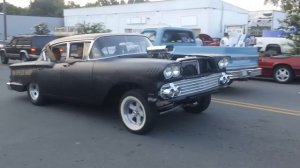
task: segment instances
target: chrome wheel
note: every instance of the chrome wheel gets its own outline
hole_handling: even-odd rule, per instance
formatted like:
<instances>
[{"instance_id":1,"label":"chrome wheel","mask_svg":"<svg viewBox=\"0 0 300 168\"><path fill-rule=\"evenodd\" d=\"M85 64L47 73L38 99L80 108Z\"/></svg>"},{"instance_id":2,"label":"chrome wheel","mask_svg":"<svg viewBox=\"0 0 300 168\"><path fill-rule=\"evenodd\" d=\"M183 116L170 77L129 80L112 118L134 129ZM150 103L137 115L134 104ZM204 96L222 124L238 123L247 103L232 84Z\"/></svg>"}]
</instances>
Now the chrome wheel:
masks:
<instances>
[{"instance_id":1,"label":"chrome wheel","mask_svg":"<svg viewBox=\"0 0 300 168\"><path fill-rule=\"evenodd\" d=\"M146 122L146 114L145 109L143 105L139 99L133 96L126 96L122 101L120 107L120 111L123 123L131 130L136 131L141 130L144 126Z\"/></svg>"},{"instance_id":2,"label":"chrome wheel","mask_svg":"<svg viewBox=\"0 0 300 168\"><path fill-rule=\"evenodd\" d=\"M283 83L288 81L289 80L291 75L289 70L285 68L281 68L277 69L275 76L278 81Z\"/></svg>"},{"instance_id":3,"label":"chrome wheel","mask_svg":"<svg viewBox=\"0 0 300 168\"><path fill-rule=\"evenodd\" d=\"M39 87L38 84L34 83L30 83L28 88L29 94L30 96L33 101L37 101L39 99L40 93Z\"/></svg>"}]
</instances>

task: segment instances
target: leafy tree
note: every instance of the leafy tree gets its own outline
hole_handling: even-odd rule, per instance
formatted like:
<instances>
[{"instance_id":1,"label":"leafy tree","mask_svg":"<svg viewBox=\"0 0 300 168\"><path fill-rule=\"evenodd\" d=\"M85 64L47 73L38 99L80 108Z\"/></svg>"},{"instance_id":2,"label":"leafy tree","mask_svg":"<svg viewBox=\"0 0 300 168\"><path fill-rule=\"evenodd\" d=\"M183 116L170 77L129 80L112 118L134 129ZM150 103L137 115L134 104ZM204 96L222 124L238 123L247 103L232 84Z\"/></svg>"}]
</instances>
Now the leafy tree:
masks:
<instances>
[{"instance_id":1,"label":"leafy tree","mask_svg":"<svg viewBox=\"0 0 300 168\"><path fill-rule=\"evenodd\" d=\"M68 1L67 4L65 4L64 8L68 9L73 8L80 8L80 5L74 3L76 2L73 1Z\"/></svg>"},{"instance_id":2,"label":"leafy tree","mask_svg":"<svg viewBox=\"0 0 300 168\"><path fill-rule=\"evenodd\" d=\"M40 23L42 24L39 24L35 26L34 27L35 31L34 34L41 35L45 35L49 33L51 31L48 29L48 25L44 23Z\"/></svg>"},{"instance_id":3,"label":"leafy tree","mask_svg":"<svg viewBox=\"0 0 300 168\"><path fill-rule=\"evenodd\" d=\"M140 3L147 2L150 0L128 0L128 4Z\"/></svg>"},{"instance_id":4,"label":"leafy tree","mask_svg":"<svg viewBox=\"0 0 300 168\"><path fill-rule=\"evenodd\" d=\"M100 33L107 33L112 31L110 29L106 29L105 25L102 23L91 23L93 24L84 22L82 23L78 23L76 26L76 30L78 34L83 34Z\"/></svg>"},{"instance_id":5,"label":"leafy tree","mask_svg":"<svg viewBox=\"0 0 300 168\"><path fill-rule=\"evenodd\" d=\"M27 15L28 11L28 9L26 8L17 7L11 4L6 2L6 13L9 15ZM0 3L0 10L2 13L3 9L3 3Z\"/></svg>"},{"instance_id":6,"label":"leafy tree","mask_svg":"<svg viewBox=\"0 0 300 168\"><path fill-rule=\"evenodd\" d=\"M29 11L29 15L40 16L60 17L62 17L63 16L64 0L35 0L30 2Z\"/></svg>"},{"instance_id":7,"label":"leafy tree","mask_svg":"<svg viewBox=\"0 0 300 168\"><path fill-rule=\"evenodd\" d=\"M300 0L265 0L265 3L271 3L275 5L280 6L287 14L287 18L282 21L281 21L283 29L289 30L293 29L289 35L288 38L292 39L294 42L294 49L293 53L296 54L300 54Z\"/></svg>"}]
</instances>

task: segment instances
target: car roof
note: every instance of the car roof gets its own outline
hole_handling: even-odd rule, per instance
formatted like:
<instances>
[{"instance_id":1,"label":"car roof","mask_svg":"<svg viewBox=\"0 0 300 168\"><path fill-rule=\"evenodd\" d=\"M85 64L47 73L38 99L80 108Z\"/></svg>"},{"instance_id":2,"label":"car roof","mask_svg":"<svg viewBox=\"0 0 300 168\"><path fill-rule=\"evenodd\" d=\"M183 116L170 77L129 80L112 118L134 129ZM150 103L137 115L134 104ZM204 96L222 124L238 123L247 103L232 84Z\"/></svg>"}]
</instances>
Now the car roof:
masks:
<instances>
[{"instance_id":1,"label":"car roof","mask_svg":"<svg viewBox=\"0 0 300 168\"><path fill-rule=\"evenodd\" d=\"M53 44L65 42L78 41L95 40L100 37L107 36L119 36L123 35L130 36L142 36L146 37L144 35L138 34L134 34L130 33L132 34L126 33L121 34L111 33L96 33L94 34L89 34L75 35L59 38L54 40L49 43L49 45L53 45Z\"/></svg>"},{"instance_id":2,"label":"car roof","mask_svg":"<svg viewBox=\"0 0 300 168\"><path fill-rule=\"evenodd\" d=\"M57 37L54 35L15 35L17 36L12 36L17 38L24 37Z\"/></svg>"},{"instance_id":3,"label":"car roof","mask_svg":"<svg viewBox=\"0 0 300 168\"><path fill-rule=\"evenodd\" d=\"M184 31L188 31L192 32L192 30L186 28L176 27L159 27L155 28L147 28L142 31L160 30L175 30Z\"/></svg>"}]
</instances>

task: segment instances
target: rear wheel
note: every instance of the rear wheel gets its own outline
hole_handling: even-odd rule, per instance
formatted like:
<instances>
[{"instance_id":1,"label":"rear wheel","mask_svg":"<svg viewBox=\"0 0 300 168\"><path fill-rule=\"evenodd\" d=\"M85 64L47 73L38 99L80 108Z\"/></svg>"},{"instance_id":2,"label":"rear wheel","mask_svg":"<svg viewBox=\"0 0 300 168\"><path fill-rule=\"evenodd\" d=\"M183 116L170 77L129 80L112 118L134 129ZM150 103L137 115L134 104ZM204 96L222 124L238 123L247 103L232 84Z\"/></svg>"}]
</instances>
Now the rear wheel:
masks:
<instances>
[{"instance_id":1,"label":"rear wheel","mask_svg":"<svg viewBox=\"0 0 300 168\"><path fill-rule=\"evenodd\" d=\"M45 103L45 99L43 95L41 94L41 90L38 84L33 82L29 84L28 87L27 92L31 102L36 105L43 105Z\"/></svg>"},{"instance_id":2,"label":"rear wheel","mask_svg":"<svg viewBox=\"0 0 300 168\"><path fill-rule=\"evenodd\" d=\"M294 76L293 73L292 69L290 67L282 65L283 66L279 66L274 69L273 73L273 77L277 82L282 83L288 83L292 81Z\"/></svg>"},{"instance_id":3,"label":"rear wheel","mask_svg":"<svg viewBox=\"0 0 300 168\"><path fill-rule=\"evenodd\" d=\"M211 95L207 95L207 96L197 98L197 100L193 103L187 104L183 106L183 107L186 112L197 114L201 113L206 110L209 106L211 102Z\"/></svg>"},{"instance_id":4,"label":"rear wheel","mask_svg":"<svg viewBox=\"0 0 300 168\"><path fill-rule=\"evenodd\" d=\"M126 92L122 97L119 106L120 113L121 119L126 128L131 132L135 134L143 134L148 132L153 128L155 123L158 116L158 112L154 109L156 109L154 105L149 104L144 93L140 90L133 90Z\"/></svg>"},{"instance_id":5,"label":"rear wheel","mask_svg":"<svg viewBox=\"0 0 300 168\"><path fill-rule=\"evenodd\" d=\"M4 64L8 64L9 59L7 58L4 52L0 52L0 58L1 56L0 60L1 58L1 63Z\"/></svg>"}]
</instances>

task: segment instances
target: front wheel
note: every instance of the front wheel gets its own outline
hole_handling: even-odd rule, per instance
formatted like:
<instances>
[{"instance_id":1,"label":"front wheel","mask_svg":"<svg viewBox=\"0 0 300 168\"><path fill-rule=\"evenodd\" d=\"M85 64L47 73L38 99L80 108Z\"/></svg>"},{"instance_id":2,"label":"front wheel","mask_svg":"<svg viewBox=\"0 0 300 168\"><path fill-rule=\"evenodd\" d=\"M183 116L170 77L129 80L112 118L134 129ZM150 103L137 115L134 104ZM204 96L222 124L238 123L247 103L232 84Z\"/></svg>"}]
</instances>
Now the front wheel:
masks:
<instances>
[{"instance_id":1,"label":"front wheel","mask_svg":"<svg viewBox=\"0 0 300 168\"><path fill-rule=\"evenodd\" d=\"M276 81L280 83L284 83L283 84L291 82L293 79L293 72L291 68L287 66L279 66L274 69L273 76Z\"/></svg>"},{"instance_id":2,"label":"front wheel","mask_svg":"<svg viewBox=\"0 0 300 168\"><path fill-rule=\"evenodd\" d=\"M35 105L43 105L45 103L45 99L43 95L42 96L41 91L39 85L36 83L31 83L28 85L28 89L27 92L31 102Z\"/></svg>"},{"instance_id":3,"label":"front wheel","mask_svg":"<svg viewBox=\"0 0 300 168\"><path fill-rule=\"evenodd\" d=\"M156 109L154 105L149 104L144 93L140 90L133 90L126 92L122 97L119 106L120 113L121 119L126 128L131 132L135 134L143 134L149 132L153 127L158 116L158 112L154 109Z\"/></svg>"},{"instance_id":4,"label":"front wheel","mask_svg":"<svg viewBox=\"0 0 300 168\"><path fill-rule=\"evenodd\" d=\"M1 62L3 64L8 64L9 59L6 57L4 52L0 52Z\"/></svg>"},{"instance_id":5,"label":"front wheel","mask_svg":"<svg viewBox=\"0 0 300 168\"><path fill-rule=\"evenodd\" d=\"M197 98L197 100L193 103L184 105L183 107L186 112L197 114L201 113L206 110L209 106L211 102L211 95L207 95L207 96Z\"/></svg>"}]
</instances>

